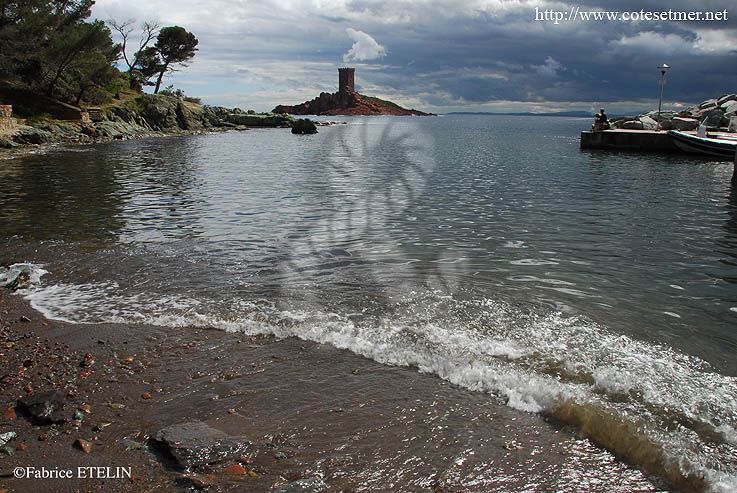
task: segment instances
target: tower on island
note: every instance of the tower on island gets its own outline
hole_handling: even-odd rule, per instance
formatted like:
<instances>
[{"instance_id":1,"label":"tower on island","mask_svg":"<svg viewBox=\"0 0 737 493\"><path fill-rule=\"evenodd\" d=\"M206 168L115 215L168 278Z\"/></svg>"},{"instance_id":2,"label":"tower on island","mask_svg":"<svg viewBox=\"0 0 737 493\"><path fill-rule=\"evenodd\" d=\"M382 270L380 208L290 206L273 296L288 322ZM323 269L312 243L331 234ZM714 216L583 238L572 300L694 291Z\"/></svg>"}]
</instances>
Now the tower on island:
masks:
<instances>
[{"instance_id":1,"label":"tower on island","mask_svg":"<svg viewBox=\"0 0 737 493\"><path fill-rule=\"evenodd\" d=\"M355 68L342 67L338 69L339 75L339 87L338 89L340 93L355 92L354 84L354 80Z\"/></svg>"}]
</instances>

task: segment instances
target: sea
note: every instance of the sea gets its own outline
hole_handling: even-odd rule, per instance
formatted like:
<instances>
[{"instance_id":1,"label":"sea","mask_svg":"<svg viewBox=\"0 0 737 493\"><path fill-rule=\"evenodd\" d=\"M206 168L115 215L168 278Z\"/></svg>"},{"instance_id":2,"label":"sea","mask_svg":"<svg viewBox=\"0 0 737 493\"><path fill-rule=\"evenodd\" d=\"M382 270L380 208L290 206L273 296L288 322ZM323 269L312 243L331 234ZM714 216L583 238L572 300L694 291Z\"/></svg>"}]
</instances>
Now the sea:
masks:
<instances>
[{"instance_id":1,"label":"sea","mask_svg":"<svg viewBox=\"0 0 737 493\"><path fill-rule=\"evenodd\" d=\"M36 283L22 294L48 318L81 323L108 322L183 327L210 327L229 331L299 338L342 348L385 365L409 367L523 412L543 415L578 429L588 439L635 466L655 470L671 480L698 478L706 491L737 492L737 187L730 186L732 164L687 156L580 150L579 133L590 126L590 119L496 115L449 115L433 117L331 117L344 123L320 127L318 135L293 135L285 128L120 141L90 146L46 147L24 155L0 154L0 249L15 268L32 267Z\"/></svg>"}]
</instances>

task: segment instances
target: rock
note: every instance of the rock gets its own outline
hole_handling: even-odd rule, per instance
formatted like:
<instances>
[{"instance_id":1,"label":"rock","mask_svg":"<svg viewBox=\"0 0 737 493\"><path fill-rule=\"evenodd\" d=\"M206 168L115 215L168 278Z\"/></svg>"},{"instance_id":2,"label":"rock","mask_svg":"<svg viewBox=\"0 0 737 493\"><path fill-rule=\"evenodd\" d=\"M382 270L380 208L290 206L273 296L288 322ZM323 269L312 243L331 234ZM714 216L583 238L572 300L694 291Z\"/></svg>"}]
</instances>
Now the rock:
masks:
<instances>
[{"instance_id":1,"label":"rock","mask_svg":"<svg viewBox=\"0 0 737 493\"><path fill-rule=\"evenodd\" d=\"M733 116L729 119L728 130L730 132L737 132L737 116Z\"/></svg>"},{"instance_id":2,"label":"rock","mask_svg":"<svg viewBox=\"0 0 737 493\"><path fill-rule=\"evenodd\" d=\"M88 454L91 452L92 448L92 443L86 440L80 438L76 440L74 444L75 446L83 451Z\"/></svg>"},{"instance_id":3,"label":"rock","mask_svg":"<svg viewBox=\"0 0 737 493\"><path fill-rule=\"evenodd\" d=\"M724 111L720 109L715 107L715 108L703 111L695 115L701 122L707 126L716 127L720 126L722 118L724 115Z\"/></svg>"},{"instance_id":4,"label":"rock","mask_svg":"<svg viewBox=\"0 0 737 493\"><path fill-rule=\"evenodd\" d=\"M5 446L8 442L17 436L17 432L10 432L0 433L0 447L1 447Z\"/></svg>"},{"instance_id":5,"label":"rock","mask_svg":"<svg viewBox=\"0 0 737 493\"><path fill-rule=\"evenodd\" d=\"M199 130L203 128L203 122L207 121L204 114L204 109L200 105L183 101L179 101L176 108L177 119L179 127L185 130Z\"/></svg>"},{"instance_id":6,"label":"rock","mask_svg":"<svg viewBox=\"0 0 737 493\"><path fill-rule=\"evenodd\" d=\"M53 135L48 131L28 126L19 126L18 129L13 136L13 141L19 144L44 144L53 141Z\"/></svg>"},{"instance_id":7,"label":"rock","mask_svg":"<svg viewBox=\"0 0 737 493\"><path fill-rule=\"evenodd\" d=\"M717 99L711 99L705 101L699 105L699 109L709 109L714 108L718 106L718 102Z\"/></svg>"},{"instance_id":8,"label":"rock","mask_svg":"<svg viewBox=\"0 0 737 493\"><path fill-rule=\"evenodd\" d=\"M225 116L225 121L238 125L242 125L250 127L278 127L288 125L293 121L292 117L288 115L270 113L253 115L247 114L232 113Z\"/></svg>"},{"instance_id":9,"label":"rock","mask_svg":"<svg viewBox=\"0 0 737 493\"><path fill-rule=\"evenodd\" d=\"M688 131L695 130L698 126L700 122L696 119L690 118L674 117L671 121L672 125L672 129L683 131Z\"/></svg>"},{"instance_id":10,"label":"rock","mask_svg":"<svg viewBox=\"0 0 737 493\"><path fill-rule=\"evenodd\" d=\"M64 394L60 391L55 390L46 392L18 401L21 408L30 415L31 420L35 423L43 425L66 422L67 420L62 412L64 401Z\"/></svg>"},{"instance_id":11,"label":"rock","mask_svg":"<svg viewBox=\"0 0 737 493\"><path fill-rule=\"evenodd\" d=\"M643 129L646 130L657 130L658 126L658 122L654 119L648 116L641 116L640 118L639 116L639 120L643 125Z\"/></svg>"},{"instance_id":12,"label":"rock","mask_svg":"<svg viewBox=\"0 0 737 493\"><path fill-rule=\"evenodd\" d=\"M656 109L652 111L648 112L641 116L646 116L658 122L669 120L676 116L676 112L672 111L660 111L660 115Z\"/></svg>"},{"instance_id":13,"label":"rock","mask_svg":"<svg viewBox=\"0 0 737 493\"><path fill-rule=\"evenodd\" d=\"M638 120L629 120L621 124L621 128L625 129L634 130L641 130L645 127L644 126L642 122Z\"/></svg>"},{"instance_id":14,"label":"rock","mask_svg":"<svg viewBox=\"0 0 737 493\"><path fill-rule=\"evenodd\" d=\"M6 420L11 421L16 419L17 417L15 410L13 407L8 407L3 414L3 418Z\"/></svg>"},{"instance_id":15,"label":"rock","mask_svg":"<svg viewBox=\"0 0 737 493\"><path fill-rule=\"evenodd\" d=\"M315 125L311 120L307 119L297 119L292 126L291 132L294 134L316 134L318 131Z\"/></svg>"},{"instance_id":16,"label":"rock","mask_svg":"<svg viewBox=\"0 0 737 493\"><path fill-rule=\"evenodd\" d=\"M729 101L721 106L720 108L724 111L725 116L731 116L737 114L737 101Z\"/></svg>"},{"instance_id":17,"label":"rock","mask_svg":"<svg viewBox=\"0 0 737 493\"><path fill-rule=\"evenodd\" d=\"M215 463L238 456L252 444L246 437L240 436L232 437L221 431L213 428L202 422L195 421L173 425L159 431L155 436L154 441L166 448L180 465L185 468L195 467Z\"/></svg>"},{"instance_id":18,"label":"rock","mask_svg":"<svg viewBox=\"0 0 737 493\"><path fill-rule=\"evenodd\" d=\"M141 107L140 113L150 127L156 130L168 130L179 127L177 116L177 109L179 101L176 97L161 95L144 94L135 99Z\"/></svg>"},{"instance_id":19,"label":"rock","mask_svg":"<svg viewBox=\"0 0 737 493\"><path fill-rule=\"evenodd\" d=\"M294 481L283 487L274 490L274 493L317 493L325 490L329 487L321 478L307 478Z\"/></svg>"},{"instance_id":20,"label":"rock","mask_svg":"<svg viewBox=\"0 0 737 493\"><path fill-rule=\"evenodd\" d=\"M239 464L235 464L226 468L222 471L220 471L224 474L239 475L245 475L249 472L248 471L243 465Z\"/></svg>"},{"instance_id":21,"label":"rock","mask_svg":"<svg viewBox=\"0 0 737 493\"><path fill-rule=\"evenodd\" d=\"M726 103L728 102L737 101L737 94L727 94L717 99L717 105L722 106Z\"/></svg>"},{"instance_id":22,"label":"rock","mask_svg":"<svg viewBox=\"0 0 737 493\"><path fill-rule=\"evenodd\" d=\"M663 120L658 123L660 131L661 130L669 130L674 129L674 125L672 119L666 119L664 120Z\"/></svg>"},{"instance_id":23,"label":"rock","mask_svg":"<svg viewBox=\"0 0 737 493\"><path fill-rule=\"evenodd\" d=\"M92 354L88 352L84 355L84 359L80 362L80 366L83 367L91 367L95 362L94 358Z\"/></svg>"}]
</instances>

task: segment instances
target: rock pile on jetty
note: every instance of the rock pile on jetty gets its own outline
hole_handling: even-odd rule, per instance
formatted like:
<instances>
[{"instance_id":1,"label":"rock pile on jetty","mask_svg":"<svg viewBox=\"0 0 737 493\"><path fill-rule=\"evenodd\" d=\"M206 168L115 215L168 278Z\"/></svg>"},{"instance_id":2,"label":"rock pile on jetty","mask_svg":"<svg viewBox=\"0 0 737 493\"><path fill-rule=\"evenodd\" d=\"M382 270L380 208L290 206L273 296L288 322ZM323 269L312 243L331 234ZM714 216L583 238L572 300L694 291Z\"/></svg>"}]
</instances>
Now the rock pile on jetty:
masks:
<instances>
[{"instance_id":1,"label":"rock pile on jetty","mask_svg":"<svg viewBox=\"0 0 737 493\"><path fill-rule=\"evenodd\" d=\"M727 94L716 98L707 100L699 104L691 106L679 112L671 111L661 111L659 115L656 110L645 113L635 117L627 117L614 119L611 123L614 128L641 130L694 130L703 122L707 127L732 132L737 132L737 94Z\"/></svg>"}]
</instances>

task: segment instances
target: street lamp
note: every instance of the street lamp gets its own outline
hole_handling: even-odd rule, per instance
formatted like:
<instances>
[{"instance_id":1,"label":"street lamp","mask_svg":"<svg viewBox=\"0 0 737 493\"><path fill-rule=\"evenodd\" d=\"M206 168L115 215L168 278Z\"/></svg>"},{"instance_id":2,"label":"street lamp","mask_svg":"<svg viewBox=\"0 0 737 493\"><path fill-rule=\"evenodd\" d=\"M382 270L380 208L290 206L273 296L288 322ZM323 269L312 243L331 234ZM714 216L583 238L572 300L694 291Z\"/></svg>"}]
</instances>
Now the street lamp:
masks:
<instances>
[{"instance_id":1,"label":"street lamp","mask_svg":"<svg viewBox=\"0 0 737 493\"><path fill-rule=\"evenodd\" d=\"M665 82L665 76L667 71L670 67L664 63L657 68L661 71L660 89L660 93L658 109L658 124L660 124L661 117L660 119L663 93Z\"/></svg>"}]
</instances>

